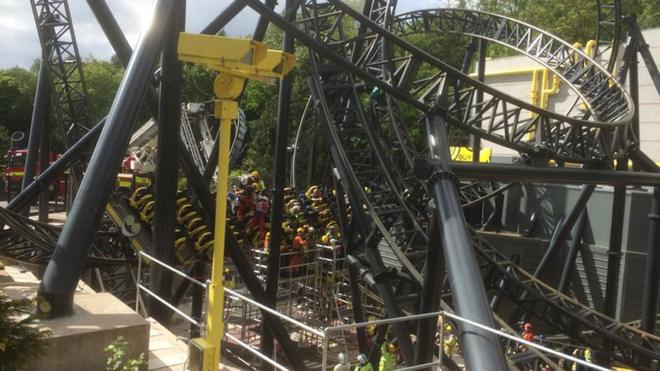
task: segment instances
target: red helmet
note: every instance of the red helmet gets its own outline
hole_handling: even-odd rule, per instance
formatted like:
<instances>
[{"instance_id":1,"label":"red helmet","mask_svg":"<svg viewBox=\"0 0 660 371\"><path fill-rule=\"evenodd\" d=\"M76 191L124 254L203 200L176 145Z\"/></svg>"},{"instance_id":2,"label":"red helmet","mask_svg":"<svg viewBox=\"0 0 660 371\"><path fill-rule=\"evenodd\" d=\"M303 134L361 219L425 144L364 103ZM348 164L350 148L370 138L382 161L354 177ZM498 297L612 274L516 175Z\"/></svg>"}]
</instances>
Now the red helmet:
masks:
<instances>
[{"instance_id":1,"label":"red helmet","mask_svg":"<svg viewBox=\"0 0 660 371\"><path fill-rule=\"evenodd\" d=\"M532 324L529 322L528 322L524 324L524 330L527 331L531 331L532 329Z\"/></svg>"}]
</instances>

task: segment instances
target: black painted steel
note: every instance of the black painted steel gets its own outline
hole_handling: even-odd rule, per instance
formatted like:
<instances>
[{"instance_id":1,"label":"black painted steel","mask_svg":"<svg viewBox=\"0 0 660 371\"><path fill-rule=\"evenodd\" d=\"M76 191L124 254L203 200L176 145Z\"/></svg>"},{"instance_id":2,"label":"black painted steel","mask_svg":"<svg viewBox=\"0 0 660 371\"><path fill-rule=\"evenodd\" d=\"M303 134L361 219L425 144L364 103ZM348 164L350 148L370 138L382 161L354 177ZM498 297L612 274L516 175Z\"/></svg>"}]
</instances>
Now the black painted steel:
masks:
<instances>
[{"instance_id":1,"label":"black painted steel","mask_svg":"<svg viewBox=\"0 0 660 371\"><path fill-rule=\"evenodd\" d=\"M626 186L620 185L614 187L613 194L612 208L611 227L608 255L605 302L604 306L603 313L611 317L615 317L618 297L619 280L621 268L621 259L622 255L621 250L622 244L626 197ZM628 159L626 158L617 162L616 171L626 171L628 166Z\"/></svg>"},{"instance_id":2,"label":"black painted steel","mask_svg":"<svg viewBox=\"0 0 660 371\"><path fill-rule=\"evenodd\" d=\"M268 257L268 265L266 279L266 297L268 301L263 304L275 309L277 304L277 296L280 268L280 246L283 232L281 226L283 220L284 202L283 190L286 185L286 171L287 153L291 98L294 75L293 71L283 77L280 82L278 98L278 113L275 140L274 166L272 196L272 203L270 211L270 225L275 227L270 229L270 235ZM272 359L274 347L273 336L265 324L262 331L261 346L262 353ZM294 54L294 37L288 32L284 32L283 36L282 51ZM293 5L293 0L285 0L285 11L291 9ZM273 367L263 361L262 369ZM265 21L265 17L260 18Z\"/></svg>"},{"instance_id":3,"label":"black painted steel","mask_svg":"<svg viewBox=\"0 0 660 371\"><path fill-rule=\"evenodd\" d=\"M337 149L337 143L341 143L333 130L332 121L328 118L332 117L326 105L326 101L322 99L322 92L317 80L308 77L308 82L312 95L314 104L322 121L325 135L329 144L331 156L343 182L352 206L352 219L357 222L358 230L364 240L365 252L375 276L377 276L386 270L378 249L379 238L377 237L375 229L361 209L364 202L364 196L358 191L361 189L354 173L349 170L346 164L347 160L342 152ZM398 317L404 314L396 303L391 285L382 279L375 282L375 286L384 302L387 315L391 317ZM392 325L394 333L398 339L405 360L412 361L414 353L407 326L402 323L396 323Z\"/></svg>"},{"instance_id":4,"label":"black painted steel","mask_svg":"<svg viewBox=\"0 0 660 371\"><path fill-rule=\"evenodd\" d=\"M584 185L573 207L565 218L559 224L555 234L550 241L546 250L541 260L538 264L534 272L534 277L542 277L549 264L568 237L576 222L581 213L585 210L587 203L596 187L595 185Z\"/></svg>"},{"instance_id":5,"label":"black painted steel","mask_svg":"<svg viewBox=\"0 0 660 371\"><path fill-rule=\"evenodd\" d=\"M44 173L50 165L50 149L51 117L49 109L45 117L46 119L43 125L41 132L40 149L39 147L40 163L40 173ZM41 222L49 222L49 216L50 190L47 188L39 194L39 215L38 220Z\"/></svg>"},{"instance_id":6,"label":"black painted steel","mask_svg":"<svg viewBox=\"0 0 660 371\"><path fill-rule=\"evenodd\" d=\"M655 187L653 191L652 199L652 207L649 216L649 225L648 246L646 260L646 265L643 288L641 322L641 329L649 333L654 333L655 329L658 303L658 290L660 278L660 187Z\"/></svg>"},{"instance_id":7,"label":"black painted steel","mask_svg":"<svg viewBox=\"0 0 660 371\"><path fill-rule=\"evenodd\" d=\"M585 208L580 214L574 228L574 233L566 254L564 264L561 271L560 280L557 289L558 292L565 293L568 288L573 275L576 260L579 248L581 246L584 233L588 218L587 210Z\"/></svg>"},{"instance_id":8,"label":"black painted steel","mask_svg":"<svg viewBox=\"0 0 660 371\"><path fill-rule=\"evenodd\" d=\"M427 250L426 263L422 293L419 310L419 313L428 313L438 311L440 307L441 295L443 283L445 261L443 255L444 248L442 244L440 224L435 216L432 220L431 231L429 235L429 245ZM419 320L417 325L414 364L421 364L430 363L433 359L435 345L436 326L437 320L434 316L430 318Z\"/></svg>"},{"instance_id":9,"label":"black painted steel","mask_svg":"<svg viewBox=\"0 0 660 371\"><path fill-rule=\"evenodd\" d=\"M101 132L106 121L107 116L98 123L71 147L47 169L41 174L26 188L9 202L7 209L13 211L17 211L23 209L36 200L40 193L45 189L61 174L69 167L83 156L87 148L94 143Z\"/></svg>"},{"instance_id":10,"label":"black painted steel","mask_svg":"<svg viewBox=\"0 0 660 371\"><path fill-rule=\"evenodd\" d=\"M39 155L39 144L42 137L41 133L46 122L50 104L50 84L48 66L46 60L42 59L39 71L31 122L28 143L26 160L25 161L21 190L27 188L32 181L36 173L36 166ZM41 166L45 166L42 161Z\"/></svg>"},{"instance_id":11,"label":"black painted steel","mask_svg":"<svg viewBox=\"0 0 660 371\"><path fill-rule=\"evenodd\" d=\"M182 66L178 58L177 49L179 32L185 31L186 0L179 0L171 18L167 21L169 25L161 60L161 72L159 96L158 128L155 181L154 188L153 252L155 257L165 263L173 266L176 262L174 241L176 228L176 204L178 180L177 145L180 135L181 105ZM153 292L168 301L172 293L172 273L157 264L150 264L150 285ZM161 323L166 323L172 312L158 300L153 297L150 301L150 314Z\"/></svg>"},{"instance_id":12,"label":"black painted steel","mask_svg":"<svg viewBox=\"0 0 660 371\"><path fill-rule=\"evenodd\" d=\"M143 35L125 73L103 129L74 202L52 258L47 267L39 289L40 300L50 304L50 308L42 304L43 314L55 317L71 313L73 309L73 293L83 270L95 228L101 217L115 182L118 166L124 154L132 126L137 116L143 96L151 79L151 70L162 47L167 23L176 2L172 0L160 0L155 3L153 21L148 31Z\"/></svg>"},{"instance_id":13,"label":"black painted steel","mask_svg":"<svg viewBox=\"0 0 660 371\"><path fill-rule=\"evenodd\" d=\"M436 162L429 181L436 207L437 221L442 232L441 237L455 312L465 318L489 327L495 327L487 298L485 289L477 263L471 249L469 234L459 202L455 183L456 179L449 169L449 144L446 132L447 128L443 119L438 114L431 114L426 120L426 130L429 141L430 154ZM507 368L502 350L496 336L476 327L464 324L458 326L460 330L459 338L461 338L466 366L470 369L506 370Z\"/></svg>"},{"instance_id":14,"label":"black painted steel","mask_svg":"<svg viewBox=\"0 0 660 371\"><path fill-rule=\"evenodd\" d=\"M617 172L606 170L561 168L546 168L518 165L494 164L477 164L452 162L450 168L460 179L468 179L510 182L539 183L578 184L607 185L652 186L660 185L660 175L649 172Z\"/></svg>"}]
</instances>

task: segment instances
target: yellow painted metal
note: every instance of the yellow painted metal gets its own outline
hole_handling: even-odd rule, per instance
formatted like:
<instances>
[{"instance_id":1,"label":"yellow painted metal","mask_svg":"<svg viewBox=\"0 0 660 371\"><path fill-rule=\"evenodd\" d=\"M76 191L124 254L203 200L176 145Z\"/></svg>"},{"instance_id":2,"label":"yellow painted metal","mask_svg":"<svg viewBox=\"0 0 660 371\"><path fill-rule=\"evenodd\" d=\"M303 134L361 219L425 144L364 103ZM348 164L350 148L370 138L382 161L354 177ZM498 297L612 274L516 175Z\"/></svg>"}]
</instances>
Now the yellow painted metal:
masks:
<instances>
[{"instance_id":1,"label":"yellow painted metal","mask_svg":"<svg viewBox=\"0 0 660 371\"><path fill-rule=\"evenodd\" d=\"M466 147L450 146L450 156L452 161L465 162L473 162L473 151L471 147ZM479 162L484 163L491 163L492 148L481 148L479 155Z\"/></svg>"},{"instance_id":2,"label":"yellow painted metal","mask_svg":"<svg viewBox=\"0 0 660 371\"><path fill-rule=\"evenodd\" d=\"M252 79L268 83L289 73L295 67L295 56L289 53L266 49L265 45L252 40L180 33L178 46L179 60L200 64L221 72L214 81L214 92L218 100L215 101L214 114L220 121L218 161L218 177L216 197L216 207L211 278L209 290L206 333L204 339L196 339L197 343L202 345L204 355L202 369L206 371L217 371L219 367L221 343L224 328L223 317L224 291L223 281L227 199L229 179L229 168L231 124L238 116L238 104L236 100L240 95L247 79Z\"/></svg>"},{"instance_id":3,"label":"yellow painted metal","mask_svg":"<svg viewBox=\"0 0 660 371\"><path fill-rule=\"evenodd\" d=\"M179 60L204 65L209 68L235 76L261 81L267 83L273 83L275 79L285 75L295 66L295 55L275 50L269 50L265 44L253 40L232 38L218 36L181 33L178 46Z\"/></svg>"}]
</instances>

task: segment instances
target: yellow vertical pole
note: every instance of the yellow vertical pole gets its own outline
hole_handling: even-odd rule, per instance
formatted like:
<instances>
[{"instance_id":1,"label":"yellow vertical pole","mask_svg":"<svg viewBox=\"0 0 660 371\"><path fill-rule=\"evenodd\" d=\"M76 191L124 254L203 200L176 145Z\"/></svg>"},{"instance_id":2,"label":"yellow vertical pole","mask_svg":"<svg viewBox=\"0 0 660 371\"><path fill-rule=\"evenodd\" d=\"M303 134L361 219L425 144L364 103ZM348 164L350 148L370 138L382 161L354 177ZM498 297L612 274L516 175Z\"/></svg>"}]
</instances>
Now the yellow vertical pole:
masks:
<instances>
[{"instance_id":1,"label":"yellow vertical pole","mask_svg":"<svg viewBox=\"0 0 660 371\"><path fill-rule=\"evenodd\" d=\"M224 328L223 319L224 289L223 282L226 218L229 171L230 139L231 135L231 121L237 118L238 110L237 102L230 100L218 100L215 106L215 115L220 121L218 161L218 174L216 200L214 240L214 249L208 303L206 342L209 348L204 357L203 370L208 371L215 371L219 370L221 343Z\"/></svg>"}]
</instances>

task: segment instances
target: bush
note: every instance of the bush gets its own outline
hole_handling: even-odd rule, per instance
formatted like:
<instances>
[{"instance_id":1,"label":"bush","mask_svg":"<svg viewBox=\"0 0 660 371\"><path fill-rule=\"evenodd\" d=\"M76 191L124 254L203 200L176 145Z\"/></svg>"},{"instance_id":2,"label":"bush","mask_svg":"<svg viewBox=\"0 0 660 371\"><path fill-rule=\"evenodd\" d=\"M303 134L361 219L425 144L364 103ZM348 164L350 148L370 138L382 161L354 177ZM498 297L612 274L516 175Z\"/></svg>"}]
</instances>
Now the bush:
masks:
<instances>
[{"instance_id":1,"label":"bush","mask_svg":"<svg viewBox=\"0 0 660 371\"><path fill-rule=\"evenodd\" d=\"M27 299L19 300L13 300L0 293L0 370L5 371L10 371L23 369L28 362L38 357L44 353L46 349L44 338L51 334L50 332L41 330L33 325L38 321L34 315L34 305L32 301Z\"/></svg>"},{"instance_id":2,"label":"bush","mask_svg":"<svg viewBox=\"0 0 660 371\"><path fill-rule=\"evenodd\" d=\"M120 336L103 350L111 355L107 360L107 364L106 371L138 371L140 367L145 364L144 357L144 353L140 354L139 359L131 359L125 360L126 354L127 341L121 336Z\"/></svg>"}]
</instances>

